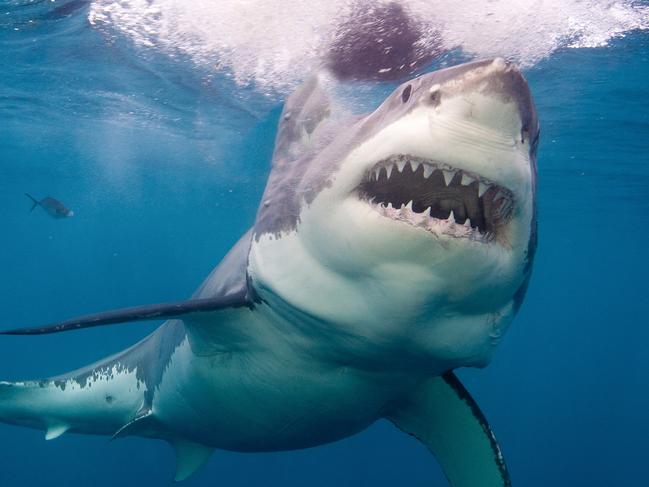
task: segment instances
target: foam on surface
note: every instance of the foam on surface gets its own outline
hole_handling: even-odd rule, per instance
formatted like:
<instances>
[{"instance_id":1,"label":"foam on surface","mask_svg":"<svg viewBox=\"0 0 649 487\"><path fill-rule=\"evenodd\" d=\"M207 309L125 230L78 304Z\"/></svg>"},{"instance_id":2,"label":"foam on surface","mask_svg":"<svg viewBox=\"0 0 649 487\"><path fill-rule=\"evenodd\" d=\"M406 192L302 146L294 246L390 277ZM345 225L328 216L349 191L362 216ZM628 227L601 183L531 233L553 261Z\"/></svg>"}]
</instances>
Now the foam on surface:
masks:
<instances>
[{"instance_id":1,"label":"foam on surface","mask_svg":"<svg viewBox=\"0 0 649 487\"><path fill-rule=\"evenodd\" d=\"M291 88L321 63L329 48L340 33L338 28L354 9L369 7L362 2L346 0L313 3L306 0L223 0L216 2L209 0L95 0L87 14L91 25L113 35L123 35L131 38L137 46L159 48L171 56L187 56L197 64L230 74L240 84L252 83L262 88L285 90ZM471 57L503 56L528 68L562 48L588 48L605 46L610 40L632 30L649 28L649 7L627 0L549 0L545 1L531 0L467 0L459 3L451 0L399 0L399 4L418 22L422 33L418 47L433 49L441 44L446 50L459 49Z\"/></svg>"}]
</instances>

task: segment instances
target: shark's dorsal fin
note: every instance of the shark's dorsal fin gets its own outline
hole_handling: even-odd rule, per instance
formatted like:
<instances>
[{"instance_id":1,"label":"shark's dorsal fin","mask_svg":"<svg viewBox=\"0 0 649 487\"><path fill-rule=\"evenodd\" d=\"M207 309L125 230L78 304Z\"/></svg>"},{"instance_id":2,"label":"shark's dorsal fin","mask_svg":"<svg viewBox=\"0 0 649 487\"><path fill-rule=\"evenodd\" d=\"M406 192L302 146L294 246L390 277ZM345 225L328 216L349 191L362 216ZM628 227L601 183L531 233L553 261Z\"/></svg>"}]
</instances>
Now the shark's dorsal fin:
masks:
<instances>
[{"instance_id":1,"label":"shark's dorsal fin","mask_svg":"<svg viewBox=\"0 0 649 487\"><path fill-rule=\"evenodd\" d=\"M177 482L185 480L193 474L205 464L209 459L214 449L197 443L183 440L174 440L170 442L174 448L176 455L176 471L174 479Z\"/></svg>"},{"instance_id":2,"label":"shark's dorsal fin","mask_svg":"<svg viewBox=\"0 0 649 487\"><path fill-rule=\"evenodd\" d=\"M490 427L475 401L453 373L449 372L442 376L429 379L417 389L407 401L398 407L388 417L398 428L420 440L437 458L452 487L511 487L511 481L500 448Z\"/></svg>"},{"instance_id":3,"label":"shark's dorsal fin","mask_svg":"<svg viewBox=\"0 0 649 487\"><path fill-rule=\"evenodd\" d=\"M287 98L278 127L273 158L273 165L282 164L294 159L309 147L312 135L321 123L331 115L330 99L322 84L321 74L317 74L310 77Z\"/></svg>"},{"instance_id":4,"label":"shark's dorsal fin","mask_svg":"<svg viewBox=\"0 0 649 487\"><path fill-rule=\"evenodd\" d=\"M346 132L360 117L351 112L347 103L341 103L338 82L327 70L323 69L310 77L287 98L279 121L272 161L272 167L257 215L254 228L255 240L264 234L278 235L296 228L302 203L310 203L315 195L327 186L336 167L323 162L316 162L320 156L326 158L322 152L338 134ZM346 150L347 146L343 144L340 151Z\"/></svg>"}]
</instances>

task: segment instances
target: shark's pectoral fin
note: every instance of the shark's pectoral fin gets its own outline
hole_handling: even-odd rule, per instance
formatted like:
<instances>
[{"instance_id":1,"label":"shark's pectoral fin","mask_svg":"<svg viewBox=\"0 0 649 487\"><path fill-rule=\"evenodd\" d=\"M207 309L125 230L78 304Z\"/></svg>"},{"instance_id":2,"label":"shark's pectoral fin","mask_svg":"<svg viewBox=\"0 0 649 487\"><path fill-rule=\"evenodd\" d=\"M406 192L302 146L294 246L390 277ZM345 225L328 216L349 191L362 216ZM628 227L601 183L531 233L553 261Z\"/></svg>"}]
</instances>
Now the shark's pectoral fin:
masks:
<instances>
[{"instance_id":1,"label":"shark's pectoral fin","mask_svg":"<svg viewBox=\"0 0 649 487\"><path fill-rule=\"evenodd\" d=\"M440 377L436 377L426 381L408 400L388 417L398 428L420 440L436 456L452 487L503 487L512 486L500 448L485 418L475 401L453 373L448 373Z\"/></svg>"},{"instance_id":2,"label":"shark's pectoral fin","mask_svg":"<svg viewBox=\"0 0 649 487\"><path fill-rule=\"evenodd\" d=\"M57 323L40 327L22 328L0 331L0 334L11 335L28 335L47 334L120 323L150 320L161 320L182 317L191 314L217 311L227 308L251 306L252 301L246 292L242 291L228 295L211 298L201 298L175 302L139 306L103 312L74 318Z\"/></svg>"},{"instance_id":3,"label":"shark's pectoral fin","mask_svg":"<svg viewBox=\"0 0 649 487\"><path fill-rule=\"evenodd\" d=\"M200 444L182 440L174 440L171 443L175 450L176 456L176 471L174 479L177 482L187 479L205 464L209 459L214 449Z\"/></svg>"},{"instance_id":4,"label":"shark's pectoral fin","mask_svg":"<svg viewBox=\"0 0 649 487\"><path fill-rule=\"evenodd\" d=\"M5 335L33 335L54 333L106 325L129 322L185 318L189 315L219 311L229 308L252 307L256 299L254 290L249 286L246 268L252 230L243 235L190 300L138 306L102 312L78 317L45 326L12 329L0 332Z\"/></svg>"}]
</instances>

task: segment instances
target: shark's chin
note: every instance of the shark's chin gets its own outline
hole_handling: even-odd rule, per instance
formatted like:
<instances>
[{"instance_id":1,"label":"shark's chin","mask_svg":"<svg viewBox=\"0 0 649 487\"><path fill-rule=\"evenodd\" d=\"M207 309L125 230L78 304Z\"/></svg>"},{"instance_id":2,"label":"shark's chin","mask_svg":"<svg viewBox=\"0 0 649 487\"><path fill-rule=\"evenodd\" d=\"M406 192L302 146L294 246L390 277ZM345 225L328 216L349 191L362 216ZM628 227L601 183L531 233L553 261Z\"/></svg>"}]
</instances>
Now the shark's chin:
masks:
<instances>
[{"instance_id":1,"label":"shark's chin","mask_svg":"<svg viewBox=\"0 0 649 487\"><path fill-rule=\"evenodd\" d=\"M455 168L447 164L406 154L398 154L377 162L367 173L357 189L358 197L382 216L423 230L437 236L447 236L485 243L501 241L514 212L515 199L512 191L476 173Z\"/></svg>"}]
</instances>

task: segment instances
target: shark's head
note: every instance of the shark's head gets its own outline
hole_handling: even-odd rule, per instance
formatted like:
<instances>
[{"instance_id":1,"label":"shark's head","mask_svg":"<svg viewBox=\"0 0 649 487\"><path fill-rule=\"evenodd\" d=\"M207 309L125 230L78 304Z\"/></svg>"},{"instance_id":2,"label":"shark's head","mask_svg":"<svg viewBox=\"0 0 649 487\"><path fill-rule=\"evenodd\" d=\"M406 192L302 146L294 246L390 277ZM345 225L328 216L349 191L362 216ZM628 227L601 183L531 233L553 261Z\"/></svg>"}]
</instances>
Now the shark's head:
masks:
<instances>
[{"instance_id":1,"label":"shark's head","mask_svg":"<svg viewBox=\"0 0 649 487\"><path fill-rule=\"evenodd\" d=\"M258 217L250 259L251 278L261 297L287 304L350 342L366 344L369 355L394 352L401 360L428 363L434 369L487 364L494 347L520 305L529 279L536 242L535 189L538 122L528 85L517 68L501 59L476 62L426 74L401 85L373 112L336 131L341 121L331 120L321 93L316 105L311 88L300 104L287 104L276 150L275 165Z\"/></svg>"}]
</instances>

